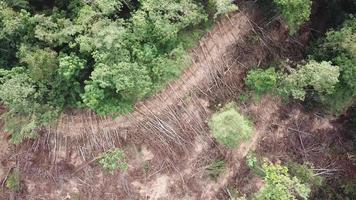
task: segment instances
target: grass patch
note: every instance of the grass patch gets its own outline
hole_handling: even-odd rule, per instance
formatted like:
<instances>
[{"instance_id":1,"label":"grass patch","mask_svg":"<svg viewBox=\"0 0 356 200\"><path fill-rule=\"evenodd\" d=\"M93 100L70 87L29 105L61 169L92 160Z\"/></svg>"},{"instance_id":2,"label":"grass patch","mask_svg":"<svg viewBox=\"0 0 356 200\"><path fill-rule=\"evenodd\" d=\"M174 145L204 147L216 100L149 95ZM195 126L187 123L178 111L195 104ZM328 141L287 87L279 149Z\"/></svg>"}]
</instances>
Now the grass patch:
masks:
<instances>
[{"instance_id":1,"label":"grass patch","mask_svg":"<svg viewBox=\"0 0 356 200\"><path fill-rule=\"evenodd\" d=\"M11 173L8 177L6 181L6 187L11 190L15 192L18 192L21 188L21 177L20 172L16 169L11 172Z\"/></svg>"}]
</instances>

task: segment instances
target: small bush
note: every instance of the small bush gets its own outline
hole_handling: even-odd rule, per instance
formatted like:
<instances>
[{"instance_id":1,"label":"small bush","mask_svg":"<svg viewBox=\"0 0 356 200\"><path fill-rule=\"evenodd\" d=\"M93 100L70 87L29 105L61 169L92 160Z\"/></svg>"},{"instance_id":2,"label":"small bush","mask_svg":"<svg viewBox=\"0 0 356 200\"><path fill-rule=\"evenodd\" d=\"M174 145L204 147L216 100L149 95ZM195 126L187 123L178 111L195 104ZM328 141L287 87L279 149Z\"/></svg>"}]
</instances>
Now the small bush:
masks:
<instances>
[{"instance_id":1,"label":"small bush","mask_svg":"<svg viewBox=\"0 0 356 200\"><path fill-rule=\"evenodd\" d=\"M222 160L216 160L218 161L214 161L212 164L211 163L207 169L209 177L214 180L218 180L217 179L222 172L224 171L225 167L225 162Z\"/></svg>"},{"instance_id":2,"label":"small bush","mask_svg":"<svg viewBox=\"0 0 356 200\"><path fill-rule=\"evenodd\" d=\"M109 151L102 155L99 161L100 164L103 168L111 173L112 173L116 170L120 170L124 171L128 169L128 165L125 161L125 156L124 151L123 151L119 149L114 149L116 150Z\"/></svg>"},{"instance_id":3,"label":"small bush","mask_svg":"<svg viewBox=\"0 0 356 200\"><path fill-rule=\"evenodd\" d=\"M351 199L356 199L356 181L351 181L344 185L344 193Z\"/></svg>"},{"instance_id":4,"label":"small bush","mask_svg":"<svg viewBox=\"0 0 356 200\"><path fill-rule=\"evenodd\" d=\"M247 75L246 80L245 82L248 88L253 90L259 95L272 91L277 88L276 87L277 83L277 78L278 76L274 68L268 68L267 70L257 69L249 71Z\"/></svg>"},{"instance_id":5,"label":"small bush","mask_svg":"<svg viewBox=\"0 0 356 200\"><path fill-rule=\"evenodd\" d=\"M20 190L21 188L21 179L20 172L18 170L14 170L8 177L6 181L6 187L11 190L16 192Z\"/></svg>"},{"instance_id":6,"label":"small bush","mask_svg":"<svg viewBox=\"0 0 356 200\"><path fill-rule=\"evenodd\" d=\"M315 175L312 169L305 165L301 165L297 163L291 162L287 165L289 171L289 175L297 177L303 184L311 184L309 185L318 187L322 185L323 183L323 178Z\"/></svg>"},{"instance_id":7,"label":"small bush","mask_svg":"<svg viewBox=\"0 0 356 200\"><path fill-rule=\"evenodd\" d=\"M249 153L246 157L246 163L249 168L250 168L253 173L257 175L262 177L266 175L265 174L262 168L263 161L255 156L253 153Z\"/></svg>"},{"instance_id":8,"label":"small bush","mask_svg":"<svg viewBox=\"0 0 356 200\"><path fill-rule=\"evenodd\" d=\"M214 114L209 122L209 126L212 131L213 137L220 143L230 148L233 148L237 146L242 142L248 140L251 136L253 132L250 122L243 116L237 112L233 103L229 103L221 111Z\"/></svg>"}]
</instances>

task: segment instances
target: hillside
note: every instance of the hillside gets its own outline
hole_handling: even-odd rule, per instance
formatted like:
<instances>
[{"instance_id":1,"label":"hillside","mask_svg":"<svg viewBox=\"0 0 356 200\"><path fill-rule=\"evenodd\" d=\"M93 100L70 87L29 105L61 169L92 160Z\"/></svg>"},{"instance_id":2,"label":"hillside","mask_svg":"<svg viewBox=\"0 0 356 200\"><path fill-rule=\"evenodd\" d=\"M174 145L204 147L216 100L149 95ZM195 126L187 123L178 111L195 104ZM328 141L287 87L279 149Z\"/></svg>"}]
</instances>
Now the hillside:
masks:
<instances>
[{"instance_id":1,"label":"hillside","mask_svg":"<svg viewBox=\"0 0 356 200\"><path fill-rule=\"evenodd\" d=\"M156 1L152 0L130 1L114 0L76 1L6 0L0 3L0 42L2 46L0 58L0 98L1 102L0 177L2 184L0 199L209 199L250 200L329 199L354 199L356 181L355 117L356 43L355 2L346 0L330 1L319 0L265 1L183 0ZM324 15L325 10L331 15Z\"/></svg>"}]
</instances>

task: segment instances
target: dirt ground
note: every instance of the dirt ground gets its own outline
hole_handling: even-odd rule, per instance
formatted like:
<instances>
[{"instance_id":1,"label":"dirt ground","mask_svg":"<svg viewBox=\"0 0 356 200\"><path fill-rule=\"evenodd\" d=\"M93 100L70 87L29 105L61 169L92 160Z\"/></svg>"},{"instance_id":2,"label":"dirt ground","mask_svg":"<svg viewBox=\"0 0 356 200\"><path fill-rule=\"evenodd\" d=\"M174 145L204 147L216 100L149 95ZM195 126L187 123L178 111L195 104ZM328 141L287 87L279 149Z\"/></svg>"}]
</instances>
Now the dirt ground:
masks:
<instances>
[{"instance_id":1,"label":"dirt ground","mask_svg":"<svg viewBox=\"0 0 356 200\"><path fill-rule=\"evenodd\" d=\"M16 146L9 144L4 136L0 141L0 177L2 181L0 199L42 200L85 199L99 200L104 199L122 200L141 199L163 200L227 199L226 188L230 186L243 193L257 190L264 184L256 178L247 179L249 172L245 165L245 157L250 151L254 151L273 160L281 160L289 158L300 161L311 162L317 167L331 166L331 157L323 152L337 142L339 128L332 119L320 117L307 112L295 103L288 106L278 98L267 96L257 101L239 104L239 111L254 120L254 137L233 150L229 150L218 144L212 139L207 122L212 113L225 103L231 101L237 101L243 90L243 78L247 70L253 67L267 65L269 60L281 58L301 58L300 46L293 48L285 33L287 31L277 22L268 26L254 4L249 3L240 7L240 11L218 21L211 31L204 36L197 47L191 50L191 66L186 69L180 79L172 82L160 93L137 104L135 110L132 114L114 119L100 117L88 111L74 111L63 115L59 123L50 127L44 127L39 138ZM113 148L121 148L125 151L129 168L126 172L116 172L112 174L103 171L94 160L99 154ZM3 186L9 173L15 169L20 169L22 191L15 193ZM216 181L209 177L206 169L213 161L221 159L226 162L226 168ZM354 175L355 170L344 157L340 157L340 162L333 164L344 170L343 175Z\"/></svg>"}]
</instances>

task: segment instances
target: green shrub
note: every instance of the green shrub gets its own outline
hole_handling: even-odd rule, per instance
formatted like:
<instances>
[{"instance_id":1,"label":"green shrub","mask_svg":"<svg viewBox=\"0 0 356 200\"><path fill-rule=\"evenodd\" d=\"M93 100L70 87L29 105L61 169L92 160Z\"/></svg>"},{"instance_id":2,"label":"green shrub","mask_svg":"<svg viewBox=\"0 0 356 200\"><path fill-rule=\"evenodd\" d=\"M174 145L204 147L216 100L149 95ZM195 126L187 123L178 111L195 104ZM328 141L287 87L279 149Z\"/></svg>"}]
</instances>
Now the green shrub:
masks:
<instances>
[{"instance_id":1,"label":"green shrub","mask_svg":"<svg viewBox=\"0 0 356 200\"><path fill-rule=\"evenodd\" d=\"M255 156L253 153L249 153L246 157L246 162L247 166L251 169L253 173L259 176L263 177L265 175L263 170L262 167L263 161Z\"/></svg>"},{"instance_id":2,"label":"green shrub","mask_svg":"<svg viewBox=\"0 0 356 200\"><path fill-rule=\"evenodd\" d=\"M304 65L298 65L297 69L290 72L290 74L283 73L277 74L273 67L266 70L258 69L252 70L248 73L245 81L247 86L254 91L257 95L261 95L270 92L275 92L282 97L287 98L291 96L296 99L304 100L306 95L306 90L308 87L313 89L320 95L329 95L334 93L335 87L339 81L339 66L334 66L329 62L324 61L318 62L311 60Z\"/></svg>"},{"instance_id":3,"label":"green shrub","mask_svg":"<svg viewBox=\"0 0 356 200\"><path fill-rule=\"evenodd\" d=\"M128 165L125 161L125 152L119 149L114 149L116 150L109 151L103 154L99 160L100 165L106 170L112 173L116 170L120 170L124 171L128 169Z\"/></svg>"},{"instance_id":4,"label":"green shrub","mask_svg":"<svg viewBox=\"0 0 356 200\"><path fill-rule=\"evenodd\" d=\"M229 103L220 111L214 114L211 118L209 122L209 126L212 131L213 137L220 143L230 148L233 148L237 146L242 142L248 140L251 136L253 132L250 122L243 116L237 112L235 108L235 104Z\"/></svg>"},{"instance_id":5,"label":"green shrub","mask_svg":"<svg viewBox=\"0 0 356 200\"><path fill-rule=\"evenodd\" d=\"M228 0L209 0L209 4L213 6L210 7L213 7L215 11L214 18L215 18L220 15L226 15L231 12L238 10L238 6L232 3L232 1Z\"/></svg>"},{"instance_id":6,"label":"green shrub","mask_svg":"<svg viewBox=\"0 0 356 200\"><path fill-rule=\"evenodd\" d=\"M355 104L354 96L356 95L356 44L356 17L352 17L343 24L341 30L332 30L326 33L326 37L320 40L318 45L312 50L311 57L317 60L330 60L334 64L340 66L340 75L339 82L336 86L335 92L331 94L323 96L321 100L325 107L333 113L340 114L350 106Z\"/></svg>"},{"instance_id":7,"label":"green shrub","mask_svg":"<svg viewBox=\"0 0 356 200\"><path fill-rule=\"evenodd\" d=\"M311 13L311 9L312 1L310 0L273 0L274 3L280 12L282 16L288 25L290 30L290 34L295 34L298 30L301 25L309 19Z\"/></svg>"},{"instance_id":8,"label":"green shrub","mask_svg":"<svg viewBox=\"0 0 356 200\"><path fill-rule=\"evenodd\" d=\"M218 180L217 179L222 172L224 171L225 167L225 162L222 160L217 160L215 161L211 164L208 166L207 171L210 178L214 180Z\"/></svg>"},{"instance_id":9,"label":"green shrub","mask_svg":"<svg viewBox=\"0 0 356 200\"><path fill-rule=\"evenodd\" d=\"M295 177L291 177L288 172L288 168L277 164L273 164L265 162L262 167L265 174L264 181L265 179L266 184L254 197L255 200L285 200L308 199L311 190L307 185L302 183L299 179Z\"/></svg>"},{"instance_id":10,"label":"green shrub","mask_svg":"<svg viewBox=\"0 0 356 200\"><path fill-rule=\"evenodd\" d=\"M287 166L288 168L289 174L296 177L304 184L309 184L309 185L318 187L322 185L323 183L323 178L319 176L316 176L312 169L311 170L308 166L299 164L294 162L290 162Z\"/></svg>"},{"instance_id":11,"label":"green shrub","mask_svg":"<svg viewBox=\"0 0 356 200\"><path fill-rule=\"evenodd\" d=\"M11 190L16 192L20 190L21 188L21 178L20 173L16 168L8 177L6 181L6 187Z\"/></svg>"},{"instance_id":12,"label":"green shrub","mask_svg":"<svg viewBox=\"0 0 356 200\"><path fill-rule=\"evenodd\" d=\"M311 59L307 64L301 66L299 65L297 70L293 71L291 74L286 74L280 79L282 80L279 87L279 95L286 97L291 96L296 99L303 100L305 99L306 91L305 89L308 87L312 87L315 91L322 95L325 94L332 94L335 90L335 86L339 81L339 66L334 66L329 62L323 61L319 63Z\"/></svg>"},{"instance_id":13,"label":"green shrub","mask_svg":"<svg viewBox=\"0 0 356 200\"><path fill-rule=\"evenodd\" d=\"M248 88L253 90L259 95L264 94L264 93L273 91L276 88L278 76L274 68L268 68L267 70L257 69L249 71L246 78L245 82Z\"/></svg>"},{"instance_id":14,"label":"green shrub","mask_svg":"<svg viewBox=\"0 0 356 200\"><path fill-rule=\"evenodd\" d=\"M355 181L348 182L348 183L344 185L344 193L351 199L356 199L356 181L354 180Z\"/></svg>"}]
</instances>

